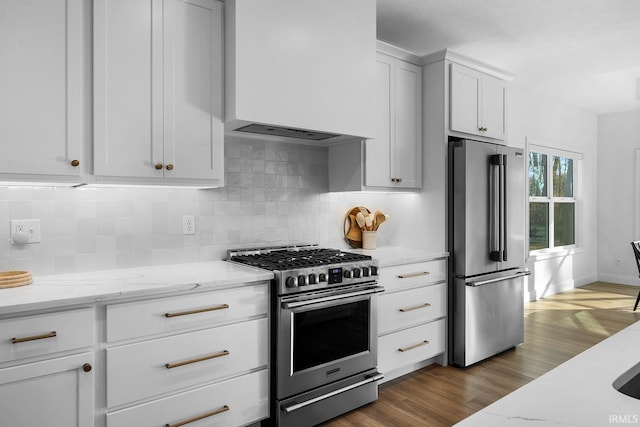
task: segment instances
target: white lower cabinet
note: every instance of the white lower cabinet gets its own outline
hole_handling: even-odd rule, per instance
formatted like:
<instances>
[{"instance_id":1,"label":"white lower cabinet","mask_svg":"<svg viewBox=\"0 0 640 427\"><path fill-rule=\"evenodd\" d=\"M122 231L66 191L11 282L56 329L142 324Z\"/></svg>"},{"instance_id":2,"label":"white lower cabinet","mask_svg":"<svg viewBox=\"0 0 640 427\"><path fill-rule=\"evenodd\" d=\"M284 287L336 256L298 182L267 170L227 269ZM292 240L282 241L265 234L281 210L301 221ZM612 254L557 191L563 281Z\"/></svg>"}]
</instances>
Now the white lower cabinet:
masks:
<instances>
[{"instance_id":1,"label":"white lower cabinet","mask_svg":"<svg viewBox=\"0 0 640 427\"><path fill-rule=\"evenodd\" d=\"M410 328L391 334L383 336L379 338L379 369L384 373L390 372L399 367L429 359L444 352L445 320L439 320L426 324Z\"/></svg>"},{"instance_id":2,"label":"white lower cabinet","mask_svg":"<svg viewBox=\"0 0 640 427\"><path fill-rule=\"evenodd\" d=\"M86 427L94 425L94 353L88 352L75 355L51 359L0 369L0 426L20 427L46 426L51 427Z\"/></svg>"},{"instance_id":3,"label":"white lower cabinet","mask_svg":"<svg viewBox=\"0 0 640 427\"><path fill-rule=\"evenodd\" d=\"M204 382L226 377L260 367L266 366L268 362L268 320L266 318L194 332L107 349L107 406L111 407L200 384Z\"/></svg>"},{"instance_id":4,"label":"white lower cabinet","mask_svg":"<svg viewBox=\"0 0 640 427\"><path fill-rule=\"evenodd\" d=\"M107 345L106 352L106 414L107 426L179 426L183 425L238 426L254 423L269 416L269 380L268 376L269 350L268 283L264 282L254 285L244 285L229 289L110 305L106 307ZM126 327L127 322L133 323L131 328Z\"/></svg>"},{"instance_id":5,"label":"white lower cabinet","mask_svg":"<svg viewBox=\"0 0 640 427\"><path fill-rule=\"evenodd\" d=\"M398 377L426 365L430 359L444 354L446 347L446 303L447 299L446 284L446 257L433 260L380 268L380 284L385 287L385 292L379 296L378 313L378 329L379 333L378 346L378 369L385 374L385 381Z\"/></svg>"},{"instance_id":6,"label":"white lower cabinet","mask_svg":"<svg viewBox=\"0 0 640 427\"><path fill-rule=\"evenodd\" d=\"M94 425L95 402L94 379L94 312L93 307L74 310L0 319L0 425L15 427L49 426L54 427L85 427Z\"/></svg>"},{"instance_id":7,"label":"white lower cabinet","mask_svg":"<svg viewBox=\"0 0 640 427\"><path fill-rule=\"evenodd\" d=\"M138 427L177 426L193 422L193 425L219 426L221 427L245 425L268 416L268 389L269 379L267 370L260 371L174 395L118 411L111 412L107 416L107 427Z\"/></svg>"}]
</instances>

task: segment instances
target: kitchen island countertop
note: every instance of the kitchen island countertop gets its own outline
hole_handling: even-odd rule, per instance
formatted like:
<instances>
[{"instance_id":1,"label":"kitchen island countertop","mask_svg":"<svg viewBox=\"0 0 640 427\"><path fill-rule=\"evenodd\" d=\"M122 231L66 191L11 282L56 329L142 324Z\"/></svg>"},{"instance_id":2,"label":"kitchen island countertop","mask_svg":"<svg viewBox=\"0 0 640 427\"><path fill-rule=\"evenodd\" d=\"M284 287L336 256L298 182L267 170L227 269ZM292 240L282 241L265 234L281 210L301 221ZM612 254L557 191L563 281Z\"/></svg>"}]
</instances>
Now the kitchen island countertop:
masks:
<instances>
[{"instance_id":1,"label":"kitchen island countertop","mask_svg":"<svg viewBox=\"0 0 640 427\"><path fill-rule=\"evenodd\" d=\"M624 395L613 388L612 383L620 376L639 362L640 321L635 323L564 363L457 424L458 427L475 427L482 426L503 427L560 425L565 426L597 427L619 424L640 425L640 400Z\"/></svg>"},{"instance_id":2,"label":"kitchen island countertop","mask_svg":"<svg viewBox=\"0 0 640 427\"><path fill-rule=\"evenodd\" d=\"M121 300L127 298L159 295L170 292L193 291L231 287L246 283L271 280L273 276L272 272L223 261L210 261L169 265L131 268L45 276L34 276L32 284L16 288L0 289L0 315L35 310Z\"/></svg>"}]
</instances>

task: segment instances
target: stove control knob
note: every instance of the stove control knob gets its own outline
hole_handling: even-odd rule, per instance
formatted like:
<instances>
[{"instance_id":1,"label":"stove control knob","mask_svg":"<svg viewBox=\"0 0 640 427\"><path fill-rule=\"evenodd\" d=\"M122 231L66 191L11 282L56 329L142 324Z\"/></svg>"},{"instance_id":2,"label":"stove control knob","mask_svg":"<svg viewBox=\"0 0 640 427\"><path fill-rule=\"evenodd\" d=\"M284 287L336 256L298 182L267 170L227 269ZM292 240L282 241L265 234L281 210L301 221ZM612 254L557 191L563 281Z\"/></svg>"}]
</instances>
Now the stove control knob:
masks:
<instances>
[{"instance_id":1,"label":"stove control knob","mask_svg":"<svg viewBox=\"0 0 640 427\"><path fill-rule=\"evenodd\" d=\"M370 271L369 267L363 267L362 270L362 276L364 277L368 277L370 275Z\"/></svg>"},{"instance_id":2,"label":"stove control knob","mask_svg":"<svg viewBox=\"0 0 640 427\"><path fill-rule=\"evenodd\" d=\"M352 273L351 270L346 270L343 272L343 276L346 278L350 278L352 277Z\"/></svg>"},{"instance_id":3,"label":"stove control knob","mask_svg":"<svg viewBox=\"0 0 640 427\"><path fill-rule=\"evenodd\" d=\"M304 275L300 275L298 278L298 286L305 286L307 283L307 277Z\"/></svg>"},{"instance_id":4,"label":"stove control knob","mask_svg":"<svg viewBox=\"0 0 640 427\"><path fill-rule=\"evenodd\" d=\"M361 276L361 269L359 268L354 268L352 271L353 278L360 278Z\"/></svg>"},{"instance_id":5,"label":"stove control knob","mask_svg":"<svg viewBox=\"0 0 640 427\"><path fill-rule=\"evenodd\" d=\"M319 282L326 282L327 280L326 274L324 273L320 273L318 277Z\"/></svg>"},{"instance_id":6,"label":"stove control knob","mask_svg":"<svg viewBox=\"0 0 640 427\"><path fill-rule=\"evenodd\" d=\"M371 266L370 268L371 272L371 276L377 276L378 274L378 268L375 266Z\"/></svg>"},{"instance_id":7,"label":"stove control knob","mask_svg":"<svg viewBox=\"0 0 640 427\"><path fill-rule=\"evenodd\" d=\"M317 281L316 274L312 273L308 275L308 284L311 285L317 284Z\"/></svg>"},{"instance_id":8,"label":"stove control knob","mask_svg":"<svg viewBox=\"0 0 640 427\"><path fill-rule=\"evenodd\" d=\"M288 276L285 282L286 287L289 288L297 287L297 281L296 277L290 276L289 278Z\"/></svg>"}]
</instances>

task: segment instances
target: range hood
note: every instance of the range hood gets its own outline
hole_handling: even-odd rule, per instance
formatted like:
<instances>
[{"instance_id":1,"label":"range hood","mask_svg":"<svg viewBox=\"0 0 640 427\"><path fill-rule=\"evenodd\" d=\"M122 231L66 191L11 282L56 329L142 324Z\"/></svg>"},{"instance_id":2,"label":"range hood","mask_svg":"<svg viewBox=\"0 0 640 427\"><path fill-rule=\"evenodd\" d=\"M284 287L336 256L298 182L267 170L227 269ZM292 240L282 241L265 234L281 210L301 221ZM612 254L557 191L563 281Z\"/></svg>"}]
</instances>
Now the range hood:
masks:
<instances>
[{"instance_id":1,"label":"range hood","mask_svg":"<svg viewBox=\"0 0 640 427\"><path fill-rule=\"evenodd\" d=\"M340 135L314 131L297 129L267 125L257 124L245 125L234 130L241 132L245 132L285 138L294 138L312 141L323 141L332 138L338 137Z\"/></svg>"},{"instance_id":2,"label":"range hood","mask_svg":"<svg viewBox=\"0 0 640 427\"><path fill-rule=\"evenodd\" d=\"M225 0L225 131L226 135L249 136L270 140L328 144L354 138L375 138L375 85L376 25L375 2L368 0Z\"/></svg>"}]
</instances>

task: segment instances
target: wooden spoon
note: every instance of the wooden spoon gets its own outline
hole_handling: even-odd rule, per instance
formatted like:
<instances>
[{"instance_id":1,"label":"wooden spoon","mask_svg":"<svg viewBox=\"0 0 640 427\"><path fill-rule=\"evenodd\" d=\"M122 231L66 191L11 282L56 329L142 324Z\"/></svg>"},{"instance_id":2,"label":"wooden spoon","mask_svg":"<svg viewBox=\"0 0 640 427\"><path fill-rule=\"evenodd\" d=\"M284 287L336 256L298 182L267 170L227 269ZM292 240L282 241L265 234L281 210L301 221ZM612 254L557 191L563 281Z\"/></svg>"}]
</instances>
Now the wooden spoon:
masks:
<instances>
[{"instance_id":1,"label":"wooden spoon","mask_svg":"<svg viewBox=\"0 0 640 427\"><path fill-rule=\"evenodd\" d=\"M366 221L364 216L361 211L356 214L356 221L359 227L363 230L365 229L366 225Z\"/></svg>"},{"instance_id":2,"label":"wooden spoon","mask_svg":"<svg viewBox=\"0 0 640 427\"><path fill-rule=\"evenodd\" d=\"M383 213L379 211L376 211L375 214L375 225L374 230L377 230L381 223L382 224L388 217L388 215L386 215Z\"/></svg>"}]
</instances>

